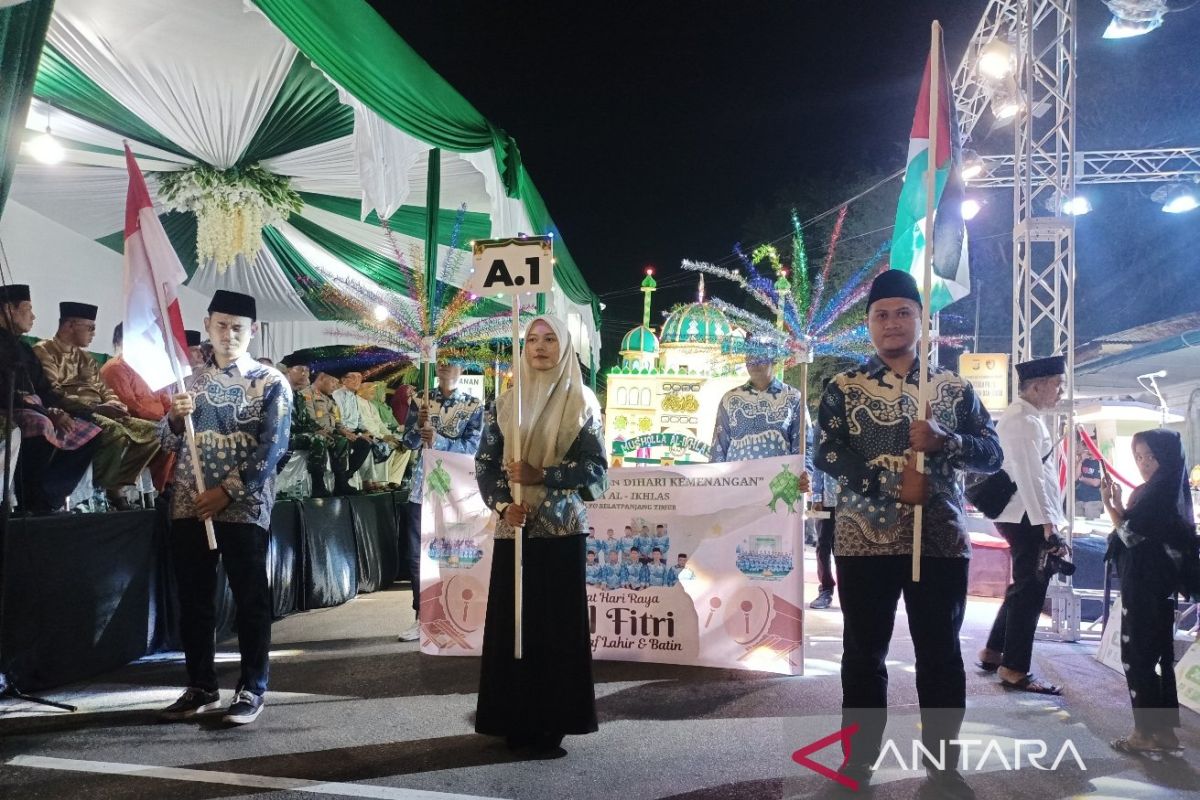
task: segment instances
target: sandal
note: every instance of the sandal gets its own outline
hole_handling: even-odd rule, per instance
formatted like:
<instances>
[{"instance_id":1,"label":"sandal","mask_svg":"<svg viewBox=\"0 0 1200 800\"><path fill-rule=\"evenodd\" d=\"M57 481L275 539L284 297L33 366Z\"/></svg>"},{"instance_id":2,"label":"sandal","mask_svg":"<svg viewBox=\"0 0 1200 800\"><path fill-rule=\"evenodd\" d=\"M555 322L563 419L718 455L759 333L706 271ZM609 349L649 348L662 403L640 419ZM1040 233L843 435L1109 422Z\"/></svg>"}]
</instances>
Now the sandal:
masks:
<instances>
[{"instance_id":1,"label":"sandal","mask_svg":"<svg viewBox=\"0 0 1200 800\"><path fill-rule=\"evenodd\" d=\"M1002 679L999 684L1007 690L1022 691L1037 694L1057 696L1062 696L1062 689L1055 685L1041 682L1031 674L1027 674L1018 681L1012 682Z\"/></svg>"},{"instance_id":2,"label":"sandal","mask_svg":"<svg viewBox=\"0 0 1200 800\"><path fill-rule=\"evenodd\" d=\"M1155 761L1160 760L1163 754L1162 750L1156 747L1143 748L1134 746L1130 741L1128 737L1121 737L1111 741L1110 746L1116 751L1127 754L1147 758Z\"/></svg>"}]
</instances>

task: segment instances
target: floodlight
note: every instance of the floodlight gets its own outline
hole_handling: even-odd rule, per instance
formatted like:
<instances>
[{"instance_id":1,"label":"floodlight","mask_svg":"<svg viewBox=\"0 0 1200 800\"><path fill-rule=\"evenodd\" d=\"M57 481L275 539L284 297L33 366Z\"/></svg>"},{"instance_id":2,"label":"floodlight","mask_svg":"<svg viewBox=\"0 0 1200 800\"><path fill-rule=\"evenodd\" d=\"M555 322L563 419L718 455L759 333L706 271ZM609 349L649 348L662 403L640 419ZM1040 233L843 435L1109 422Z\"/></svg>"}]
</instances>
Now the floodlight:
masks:
<instances>
[{"instance_id":1,"label":"floodlight","mask_svg":"<svg viewBox=\"0 0 1200 800\"><path fill-rule=\"evenodd\" d=\"M1062 202L1061 211L1066 214L1072 216L1080 216L1085 215L1093 209L1090 202L1086 197L1078 195Z\"/></svg>"},{"instance_id":2,"label":"floodlight","mask_svg":"<svg viewBox=\"0 0 1200 800\"><path fill-rule=\"evenodd\" d=\"M388 319L389 315L388 309L384 306L378 303L374 308L373 313L375 320L382 322Z\"/></svg>"},{"instance_id":3,"label":"floodlight","mask_svg":"<svg viewBox=\"0 0 1200 800\"><path fill-rule=\"evenodd\" d=\"M1200 194L1196 186L1185 184L1173 184L1159 188L1151 195L1151 199L1162 204L1162 212L1176 214L1188 212L1200 207Z\"/></svg>"},{"instance_id":4,"label":"floodlight","mask_svg":"<svg viewBox=\"0 0 1200 800\"><path fill-rule=\"evenodd\" d=\"M961 205L961 215L964 220L968 221L974 219L982 209L982 204L979 200L972 198L966 198Z\"/></svg>"},{"instance_id":5,"label":"floodlight","mask_svg":"<svg viewBox=\"0 0 1200 800\"><path fill-rule=\"evenodd\" d=\"M1003 39L997 38L985 45L980 52L977 64L979 71L988 78L999 81L1009 77L1015 70L1015 54L1011 45Z\"/></svg>"},{"instance_id":6,"label":"floodlight","mask_svg":"<svg viewBox=\"0 0 1200 800\"><path fill-rule=\"evenodd\" d=\"M1004 123L1013 120L1025 106L1023 94L1018 90L998 90L993 96L991 107L994 118L999 123Z\"/></svg>"},{"instance_id":7,"label":"floodlight","mask_svg":"<svg viewBox=\"0 0 1200 800\"><path fill-rule=\"evenodd\" d=\"M1164 16L1170 9L1164 0L1103 0L1114 17L1102 36L1107 39L1119 39L1135 37L1146 34L1162 26Z\"/></svg>"}]
</instances>

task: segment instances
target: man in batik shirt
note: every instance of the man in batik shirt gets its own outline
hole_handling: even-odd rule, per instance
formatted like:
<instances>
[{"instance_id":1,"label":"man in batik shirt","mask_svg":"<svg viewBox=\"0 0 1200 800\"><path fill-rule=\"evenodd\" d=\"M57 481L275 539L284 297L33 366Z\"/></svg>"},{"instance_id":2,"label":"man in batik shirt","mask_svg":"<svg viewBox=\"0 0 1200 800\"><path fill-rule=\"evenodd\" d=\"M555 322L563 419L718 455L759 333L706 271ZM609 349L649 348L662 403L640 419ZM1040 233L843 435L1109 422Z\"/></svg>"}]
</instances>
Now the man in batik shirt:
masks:
<instances>
[{"instance_id":1,"label":"man in batik shirt","mask_svg":"<svg viewBox=\"0 0 1200 800\"><path fill-rule=\"evenodd\" d=\"M95 335L97 306L75 302L62 302L60 306L59 326L54 338L39 342L33 349L41 361L47 378L61 397L65 409L73 414L88 417L103 430L93 458L93 482L106 490L110 504L119 510L129 510L131 505L121 492L122 487L135 485L141 472L160 451L156 422L137 418L100 377L98 364L85 348L90 345Z\"/></svg>"},{"instance_id":2,"label":"man in batik shirt","mask_svg":"<svg viewBox=\"0 0 1200 800\"><path fill-rule=\"evenodd\" d=\"M189 685L182 697L161 712L164 719L182 719L216 708L220 701L214 662L215 594L218 561L222 562L235 601L241 669L233 701L223 719L230 724L247 724L260 715L268 680L270 638L273 607L267 572L268 533L274 501L278 462L288 449L293 397L288 381L274 368L260 364L246 352L257 329L255 299L247 295L218 289L210 303L204 325L212 343L212 360L188 379L188 391L173 396L171 412L158 426L163 447L176 455L176 481L171 506L171 547L181 612L181 628ZM194 465L184 436L186 416L192 416L205 490L197 491ZM203 521L212 520L217 548L210 550Z\"/></svg>"},{"instance_id":3,"label":"man in batik shirt","mask_svg":"<svg viewBox=\"0 0 1200 800\"><path fill-rule=\"evenodd\" d=\"M965 611L970 548L959 481L965 471L994 472L1002 465L1002 452L993 424L969 383L944 368L929 369L927 420L916 419L920 365L917 356L922 300L911 274L888 269L873 282L868 299L868 330L876 352L865 364L835 376L823 394L819 410L820 441L816 467L838 482L835 540L837 587L844 620L842 664L843 726L860 725L845 773L861 784L870 781L887 720L888 680L886 661L899 599L903 594L916 660L916 688L921 709L923 745L933 754L943 753L944 769L926 763L930 786L940 797L975 797L955 767L959 760L957 740L965 707L965 676L958 638ZM912 580L914 508L923 505L920 581ZM925 453L925 473L916 469L916 453Z\"/></svg>"},{"instance_id":4,"label":"man in batik shirt","mask_svg":"<svg viewBox=\"0 0 1200 800\"><path fill-rule=\"evenodd\" d=\"M427 405L421 395L414 395L409 409L403 442L413 453L415 461L410 482L410 492L403 520L409 570L413 588L413 610L419 613L420 580L419 576L422 502L424 470L421 448L475 455L479 449L483 423L483 406L477 399L457 388L462 366L440 358L436 366L437 386L429 392ZM420 636L419 620L399 635L399 641L416 641Z\"/></svg>"}]
</instances>

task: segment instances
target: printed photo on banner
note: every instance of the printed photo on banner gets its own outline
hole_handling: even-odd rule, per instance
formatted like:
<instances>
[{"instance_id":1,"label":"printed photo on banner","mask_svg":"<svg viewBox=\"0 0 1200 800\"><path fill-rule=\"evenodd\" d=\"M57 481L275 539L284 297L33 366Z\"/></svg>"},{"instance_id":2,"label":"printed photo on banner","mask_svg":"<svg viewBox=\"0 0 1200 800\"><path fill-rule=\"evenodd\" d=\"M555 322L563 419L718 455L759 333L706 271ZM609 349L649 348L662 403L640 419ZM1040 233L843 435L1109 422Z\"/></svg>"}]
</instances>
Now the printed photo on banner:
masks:
<instances>
[{"instance_id":1,"label":"printed photo on banner","mask_svg":"<svg viewBox=\"0 0 1200 800\"><path fill-rule=\"evenodd\" d=\"M600 501L589 504L589 529L586 533L586 572L593 654L596 659L660 662L798 674L803 672L803 570L798 568L802 545L802 496L797 487L802 465L797 456L738 463L683 465L660 468L617 468L609 471L611 491ZM482 645L494 517L483 505L475 485L474 464L469 455L426 453L427 481L423 506L421 616L424 652L445 655L477 655Z\"/></svg>"}]
</instances>

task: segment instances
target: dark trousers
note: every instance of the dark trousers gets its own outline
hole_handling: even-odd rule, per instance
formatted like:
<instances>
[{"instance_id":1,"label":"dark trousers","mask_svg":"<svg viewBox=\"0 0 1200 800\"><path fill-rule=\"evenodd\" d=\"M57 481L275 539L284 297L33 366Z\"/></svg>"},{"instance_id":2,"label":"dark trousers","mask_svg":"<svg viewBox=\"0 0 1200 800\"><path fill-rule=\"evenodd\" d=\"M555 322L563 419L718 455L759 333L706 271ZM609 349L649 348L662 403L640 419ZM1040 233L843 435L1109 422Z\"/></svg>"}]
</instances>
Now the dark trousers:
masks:
<instances>
[{"instance_id":1,"label":"dark trousers","mask_svg":"<svg viewBox=\"0 0 1200 800\"><path fill-rule=\"evenodd\" d=\"M816 554L818 583L820 592L832 592L836 585L832 563L832 554L834 543L835 517L833 509L827 509L830 518L818 520L818 532L815 550Z\"/></svg>"},{"instance_id":2,"label":"dark trousers","mask_svg":"<svg viewBox=\"0 0 1200 800\"><path fill-rule=\"evenodd\" d=\"M412 602L414 611L419 611L420 597L420 577L419 570L421 550L421 529L422 507L421 503L405 502L401 510L401 517L400 534L402 538L400 549L404 562L407 566L412 585Z\"/></svg>"},{"instance_id":3,"label":"dark trousers","mask_svg":"<svg viewBox=\"0 0 1200 800\"><path fill-rule=\"evenodd\" d=\"M100 440L99 435L77 450L64 450L56 447L43 437L24 438L20 445L19 456L15 464L14 487L21 506L29 511L42 512L62 508L66 499L78 484L91 462Z\"/></svg>"},{"instance_id":4,"label":"dark trousers","mask_svg":"<svg viewBox=\"0 0 1200 800\"><path fill-rule=\"evenodd\" d=\"M170 537L174 572L178 588L181 633L185 655L189 686L211 691L218 688L215 666L215 643L217 568L219 558L223 564L235 603L241 669L238 687L260 695L267 690L272 614L272 599L267 573L268 531L254 524L215 522L217 551L208 550L204 525L197 519L177 519L173 520Z\"/></svg>"},{"instance_id":5,"label":"dark trousers","mask_svg":"<svg viewBox=\"0 0 1200 800\"><path fill-rule=\"evenodd\" d=\"M1039 574L1040 557L1045 543L1044 528L1040 525L1031 525L1026 515L1020 523L996 523L997 528L1009 546L1012 565L1012 582L1008 587L987 641L987 648L1003 655L1000 663L1004 667L1026 675L1030 671L1033 643L1037 626L1045 601L1050 574Z\"/></svg>"},{"instance_id":6,"label":"dark trousers","mask_svg":"<svg viewBox=\"0 0 1200 800\"><path fill-rule=\"evenodd\" d=\"M965 712L965 675L958 638L965 612L969 560L964 558L923 558L920 583L911 581L912 557L903 556L839 557L836 562L839 600L844 620L843 651L841 670L843 693L843 727L856 723L861 727L850 755L851 763L872 765L879 756L887 715L888 674L885 662L889 650L899 598L903 595L915 654L916 684L922 719L922 742L935 757L945 741L946 767L958 762L958 748L948 741L957 738Z\"/></svg>"},{"instance_id":7,"label":"dark trousers","mask_svg":"<svg viewBox=\"0 0 1200 800\"><path fill-rule=\"evenodd\" d=\"M1141 733L1150 734L1179 727L1180 723L1174 667L1174 630L1176 572L1161 544L1147 539L1132 548L1119 548L1116 560L1121 589L1122 616L1121 621L1121 656L1127 680L1136 729Z\"/></svg>"}]
</instances>

